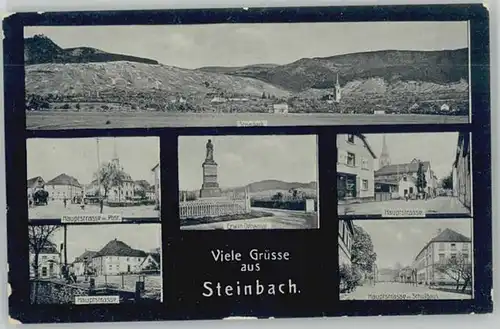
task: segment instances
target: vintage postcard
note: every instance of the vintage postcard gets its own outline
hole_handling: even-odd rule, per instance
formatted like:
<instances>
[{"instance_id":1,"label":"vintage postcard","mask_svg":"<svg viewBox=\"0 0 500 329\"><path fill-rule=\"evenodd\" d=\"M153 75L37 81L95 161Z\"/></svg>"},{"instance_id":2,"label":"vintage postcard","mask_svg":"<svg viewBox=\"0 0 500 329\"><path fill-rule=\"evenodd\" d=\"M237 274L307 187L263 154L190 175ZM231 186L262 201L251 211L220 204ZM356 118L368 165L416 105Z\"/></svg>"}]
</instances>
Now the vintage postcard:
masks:
<instances>
[{"instance_id":1,"label":"vintage postcard","mask_svg":"<svg viewBox=\"0 0 500 329\"><path fill-rule=\"evenodd\" d=\"M497 110L490 104L489 13L482 5L432 5L111 11L16 13L4 19L5 148L9 286L9 316L22 323L124 322L182 320L213 320L237 317L269 318L491 313L493 308L491 142L491 112Z\"/></svg>"}]
</instances>

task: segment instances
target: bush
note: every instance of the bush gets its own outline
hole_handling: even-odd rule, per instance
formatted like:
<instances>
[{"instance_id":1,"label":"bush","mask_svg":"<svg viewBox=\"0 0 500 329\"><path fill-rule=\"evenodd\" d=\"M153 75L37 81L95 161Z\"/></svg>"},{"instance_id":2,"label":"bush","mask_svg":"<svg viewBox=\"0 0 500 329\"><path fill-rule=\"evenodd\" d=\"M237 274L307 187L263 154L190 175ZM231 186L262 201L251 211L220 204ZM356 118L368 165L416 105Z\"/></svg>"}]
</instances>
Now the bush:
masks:
<instances>
[{"instance_id":1,"label":"bush","mask_svg":"<svg viewBox=\"0 0 500 329\"><path fill-rule=\"evenodd\" d=\"M341 293L350 292L354 290L358 286L359 286L362 279L362 271L355 266L345 264L341 264L339 268L339 277L340 283L339 287Z\"/></svg>"},{"instance_id":2,"label":"bush","mask_svg":"<svg viewBox=\"0 0 500 329\"><path fill-rule=\"evenodd\" d=\"M81 107L79 103L77 103L75 107L75 108L79 110Z\"/></svg>"},{"instance_id":3,"label":"bush","mask_svg":"<svg viewBox=\"0 0 500 329\"><path fill-rule=\"evenodd\" d=\"M63 105L62 108L63 109L70 109L70 105L67 103Z\"/></svg>"},{"instance_id":4,"label":"bush","mask_svg":"<svg viewBox=\"0 0 500 329\"><path fill-rule=\"evenodd\" d=\"M109 106L107 105L101 105L101 109L105 110L109 110Z\"/></svg>"}]
</instances>

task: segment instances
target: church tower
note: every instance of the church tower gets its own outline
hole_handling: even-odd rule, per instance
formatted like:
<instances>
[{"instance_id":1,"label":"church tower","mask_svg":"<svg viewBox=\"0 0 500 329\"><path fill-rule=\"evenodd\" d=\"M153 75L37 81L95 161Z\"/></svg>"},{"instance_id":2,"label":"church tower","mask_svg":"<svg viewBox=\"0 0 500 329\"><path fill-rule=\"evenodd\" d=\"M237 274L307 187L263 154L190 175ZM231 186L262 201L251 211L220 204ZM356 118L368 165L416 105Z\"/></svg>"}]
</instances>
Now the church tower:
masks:
<instances>
[{"instance_id":1,"label":"church tower","mask_svg":"<svg viewBox=\"0 0 500 329\"><path fill-rule=\"evenodd\" d=\"M114 138L113 141L113 156L111 162L115 167L120 169L119 157L118 155L116 142L116 138Z\"/></svg>"},{"instance_id":2,"label":"church tower","mask_svg":"<svg viewBox=\"0 0 500 329\"><path fill-rule=\"evenodd\" d=\"M389 155L388 148L386 142L386 136L384 133L383 138L383 143L382 150L381 154L379 158L379 169L385 166L387 166L391 164L391 160Z\"/></svg>"},{"instance_id":3,"label":"church tower","mask_svg":"<svg viewBox=\"0 0 500 329\"><path fill-rule=\"evenodd\" d=\"M339 77L337 72L335 88L335 102L338 103L340 102L341 98L341 88L339 82Z\"/></svg>"}]
</instances>

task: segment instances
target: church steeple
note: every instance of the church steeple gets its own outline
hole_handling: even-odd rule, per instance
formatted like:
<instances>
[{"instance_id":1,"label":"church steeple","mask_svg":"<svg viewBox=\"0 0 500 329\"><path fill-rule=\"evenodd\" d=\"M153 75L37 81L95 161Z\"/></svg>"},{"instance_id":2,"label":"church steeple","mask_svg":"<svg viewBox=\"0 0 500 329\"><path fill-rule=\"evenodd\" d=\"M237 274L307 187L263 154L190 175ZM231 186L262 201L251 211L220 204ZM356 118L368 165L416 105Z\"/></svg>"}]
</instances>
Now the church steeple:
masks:
<instances>
[{"instance_id":1,"label":"church steeple","mask_svg":"<svg viewBox=\"0 0 500 329\"><path fill-rule=\"evenodd\" d=\"M113 152L112 163L119 167L119 159L118 155L116 142L116 138L114 138L113 141Z\"/></svg>"},{"instance_id":2,"label":"church steeple","mask_svg":"<svg viewBox=\"0 0 500 329\"><path fill-rule=\"evenodd\" d=\"M341 96L341 88L339 82L339 76L337 72L336 78L335 91L335 102L340 102Z\"/></svg>"},{"instance_id":3,"label":"church steeple","mask_svg":"<svg viewBox=\"0 0 500 329\"><path fill-rule=\"evenodd\" d=\"M381 154L379 158L379 168L381 168L383 167L391 164L391 161L388 149L386 142L386 136L384 133L383 137L383 141L382 150Z\"/></svg>"}]
</instances>

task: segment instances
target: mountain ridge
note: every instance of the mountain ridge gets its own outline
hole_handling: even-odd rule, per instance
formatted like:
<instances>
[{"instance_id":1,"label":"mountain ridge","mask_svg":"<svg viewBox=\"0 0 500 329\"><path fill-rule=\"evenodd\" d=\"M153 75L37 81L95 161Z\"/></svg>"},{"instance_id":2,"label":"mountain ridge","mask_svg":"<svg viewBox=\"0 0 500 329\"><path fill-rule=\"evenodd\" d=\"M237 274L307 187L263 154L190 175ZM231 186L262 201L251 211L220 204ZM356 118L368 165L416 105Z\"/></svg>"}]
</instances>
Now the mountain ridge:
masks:
<instances>
[{"instance_id":1,"label":"mountain ridge","mask_svg":"<svg viewBox=\"0 0 500 329\"><path fill-rule=\"evenodd\" d=\"M415 102L411 95L422 95L421 99L468 99L468 48L449 50L418 51L406 50L383 50L346 54L324 57L302 58L288 64L255 64L237 67L202 67L195 70L166 65L150 59L110 53L94 48L80 47L63 49L46 36L35 36L25 39L26 79L26 95L39 95L60 103L70 102L77 96L79 102L135 103L135 107L148 108L152 103L164 106L173 98L188 97L189 111L195 107L197 111L269 111L276 102L285 102L291 98L322 100L330 94L338 77L342 90L342 97L349 106L356 108L360 105L366 107L388 99L397 101L403 97L402 106L409 106ZM311 111L317 105L306 103L297 105Z\"/></svg>"},{"instance_id":2,"label":"mountain ridge","mask_svg":"<svg viewBox=\"0 0 500 329\"><path fill-rule=\"evenodd\" d=\"M150 64L155 65L160 63L155 60L133 56L120 54L110 53L91 47L84 47L62 48L56 44L49 38L43 35L35 35L35 36L24 39L24 57L26 65L33 65L47 63L71 63L94 62L126 61Z\"/></svg>"}]
</instances>

